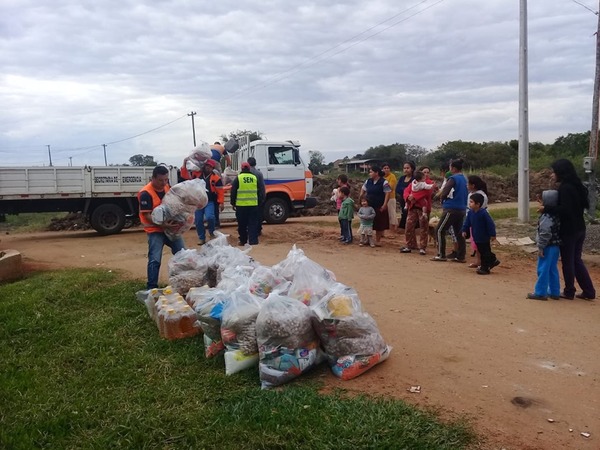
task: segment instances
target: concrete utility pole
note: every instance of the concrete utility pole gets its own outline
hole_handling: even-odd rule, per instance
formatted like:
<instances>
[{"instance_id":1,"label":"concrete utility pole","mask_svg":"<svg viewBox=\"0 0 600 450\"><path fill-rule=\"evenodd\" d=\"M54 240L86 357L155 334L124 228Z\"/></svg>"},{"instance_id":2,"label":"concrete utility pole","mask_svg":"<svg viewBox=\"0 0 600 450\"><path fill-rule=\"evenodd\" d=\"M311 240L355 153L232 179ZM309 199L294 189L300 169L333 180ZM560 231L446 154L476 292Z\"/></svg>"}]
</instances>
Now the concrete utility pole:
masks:
<instances>
[{"instance_id":1,"label":"concrete utility pole","mask_svg":"<svg viewBox=\"0 0 600 450\"><path fill-rule=\"evenodd\" d=\"M52 162L51 155L50 145L47 145L48 150L49 162L49 166L51 167L53 166Z\"/></svg>"},{"instance_id":2,"label":"concrete utility pole","mask_svg":"<svg viewBox=\"0 0 600 450\"><path fill-rule=\"evenodd\" d=\"M72 166L72 157L69 157L69 166L73 167Z\"/></svg>"},{"instance_id":3,"label":"concrete utility pole","mask_svg":"<svg viewBox=\"0 0 600 450\"><path fill-rule=\"evenodd\" d=\"M104 149L104 154L105 166L108 166L107 162L107 158L106 151L107 144L102 144L102 145Z\"/></svg>"},{"instance_id":4,"label":"concrete utility pole","mask_svg":"<svg viewBox=\"0 0 600 450\"><path fill-rule=\"evenodd\" d=\"M196 114L196 112L191 111L193 112L186 114L189 116L191 116L192 123L193 139L193 144L195 148L196 146L196 139L195 130L194 117Z\"/></svg>"},{"instance_id":5,"label":"concrete utility pole","mask_svg":"<svg viewBox=\"0 0 600 450\"><path fill-rule=\"evenodd\" d=\"M596 62L592 111L592 122L591 126L589 154L588 158L584 158L584 168L588 176L589 207L588 214L591 220L595 221L597 201L596 165L598 154L599 109L600 107L600 15L597 11L598 23L596 35ZM600 1L599 3L599 12L600 10Z\"/></svg>"},{"instance_id":6,"label":"concrete utility pole","mask_svg":"<svg viewBox=\"0 0 600 450\"><path fill-rule=\"evenodd\" d=\"M529 148L528 95L528 68L527 45L527 0L520 0L520 37L519 60L519 133L518 156L518 219L522 222L528 222L530 218L529 205Z\"/></svg>"}]
</instances>

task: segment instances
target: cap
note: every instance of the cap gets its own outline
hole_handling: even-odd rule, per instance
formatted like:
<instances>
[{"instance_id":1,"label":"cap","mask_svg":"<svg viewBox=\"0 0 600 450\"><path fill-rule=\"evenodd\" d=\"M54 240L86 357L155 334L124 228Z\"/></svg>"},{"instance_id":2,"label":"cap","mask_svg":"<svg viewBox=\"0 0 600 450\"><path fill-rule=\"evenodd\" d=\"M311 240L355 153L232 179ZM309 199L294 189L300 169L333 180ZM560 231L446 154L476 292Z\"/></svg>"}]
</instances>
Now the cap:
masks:
<instances>
[{"instance_id":1,"label":"cap","mask_svg":"<svg viewBox=\"0 0 600 450\"><path fill-rule=\"evenodd\" d=\"M216 161L212 159L208 159L205 161L205 165L208 165L215 169L216 166Z\"/></svg>"},{"instance_id":2,"label":"cap","mask_svg":"<svg viewBox=\"0 0 600 450\"><path fill-rule=\"evenodd\" d=\"M250 165L248 162L243 162L241 165L241 169L247 168L245 169L250 169L251 166Z\"/></svg>"}]
</instances>

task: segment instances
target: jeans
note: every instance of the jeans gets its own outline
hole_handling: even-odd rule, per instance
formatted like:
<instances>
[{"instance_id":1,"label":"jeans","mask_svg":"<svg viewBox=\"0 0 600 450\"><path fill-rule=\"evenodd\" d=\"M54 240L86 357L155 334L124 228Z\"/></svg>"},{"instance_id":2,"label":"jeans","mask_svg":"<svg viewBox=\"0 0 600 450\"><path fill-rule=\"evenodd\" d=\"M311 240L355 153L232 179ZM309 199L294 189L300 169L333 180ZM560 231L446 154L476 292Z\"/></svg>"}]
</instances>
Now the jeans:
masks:
<instances>
[{"instance_id":1,"label":"jeans","mask_svg":"<svg viewBox=\"0 0 600 450\"><path fill-rule=\"evenodd\" d=\"M353 241L352 228L352 220L344 219L339 219L341 227L342 234L342 238L343 236L342 242L350 243Z\"/></svg>"},{"instance_id":2,"label":"jeans","mask_svg":"<svg viewBox=\"0 0 600 450\"><path fill-rule=\"evenodd\" d=\"M166 245L171 248L173 255L186 247L182 238L178 238L172 241L162 232L147 233L148 246L147 285L147 289L157 288L162 257L163 247Z\"/></svg>"},{"instance_id":3,"label":"jeans","mask_svg":"<svg viewBox=\"0 0 600 450\"><path fill-rule=\"evenodd\" d=\"M212 201L208 201L205 207L201 209L197 209L195 213L195 224L197 233L200 240L206 240L206 235L204 225L204 220L206 220L209 234L214 234L216 225L216 218L215 213L216 207L216 203Z\"/></svg>"},{"instance_id":4,"label":"jeans","mask_svg":"<svg viewBox=\"0 0 600 450\"><path fill-rule=\"evenodd\" d=\"M258 245L259 215L259 206L238 206L236 209L236 217L238 225L239 242L243 245L247 243L251 245Z\"/></svg>"},{"instance_id":5,"label":"jeans","mask_svg":"<svg viewBox=\"0 0 600 450\"><path fill-rule=\"evenodd\" d=\"M549 295L557 297L560 295L560 282L558 270L559 247L555 245L544 247L544 257L538 257L537 270L538 279L535 285L534 293L539 296L545 296Z\"/></svg>"}]
</instances>

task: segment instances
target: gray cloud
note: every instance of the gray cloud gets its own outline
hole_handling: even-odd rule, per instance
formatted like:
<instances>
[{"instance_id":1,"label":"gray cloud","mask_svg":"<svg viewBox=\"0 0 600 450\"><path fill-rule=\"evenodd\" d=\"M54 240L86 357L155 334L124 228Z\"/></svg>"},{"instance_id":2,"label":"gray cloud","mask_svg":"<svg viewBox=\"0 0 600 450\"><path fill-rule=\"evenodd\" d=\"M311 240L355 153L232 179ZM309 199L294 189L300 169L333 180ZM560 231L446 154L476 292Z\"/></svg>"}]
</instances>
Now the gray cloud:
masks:
<instances>
[{"instance_id":1,"label":"gray cloud","mask_svg":"<svg viewBox=\"0 0 600 450\"><path fill-rule=\"evenodd\" d=\"M161 1L146 5L130 0L84 4L70 0L57 0L46 6L38 2L6 0L0 7L0 154L3 164L45 164L48 143L55 148L57 163L66 164L72 155L74 164L103 164L101 144L136 135L196 111L197 138L212 141L234 129L258 129L271 139L300 139L304 149L321 150L329 159L344 153L350 156L375 145L402 142L433 148L450 139L486 141L517 138L519 2L466 0L394 2L389 0L331 2L316 0L293 4L281 1L211 2ZM560 135L589 129L594 66L596 17L581 6L565 0L529 1L530 139L551 142ZM153 154L158 160L178 165L191 147L191 124L187 116L165 128L109 147L109 162L122 163L135 153Z\"/></svg>"}]
</instances>

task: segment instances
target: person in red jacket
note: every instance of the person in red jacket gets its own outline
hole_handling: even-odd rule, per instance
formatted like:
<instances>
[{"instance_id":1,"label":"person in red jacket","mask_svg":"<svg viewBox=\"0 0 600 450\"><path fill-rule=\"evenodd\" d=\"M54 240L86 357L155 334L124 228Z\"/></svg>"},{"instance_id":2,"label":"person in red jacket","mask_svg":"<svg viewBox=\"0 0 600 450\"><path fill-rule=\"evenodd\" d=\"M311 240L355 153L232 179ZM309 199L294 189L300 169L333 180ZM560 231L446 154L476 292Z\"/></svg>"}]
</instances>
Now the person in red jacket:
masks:
<instances>
[{"instance_id":1,"label":"person in red jacket","mask_svg":"<svg viewBox=\"0 0 600 450\"><path fill-rule=\"evenodd\" d=\"M212 158L205 161L202 171L195 171L190 173L185 166L185 160L181 172L181 176L186 179L200 178L205 181L208 198L208 203L204 208L196 210L195 217L195 225L199 240L199 245L203 245L206 241L206 231L204 225L204 221L206 220L210 238L214 238L214 234L216 227L216 210L222 211L224 207L224 194L222 181L220 175L215 171L216 163Z\"/></svg>"},{"instance_id":2,"label":"person in red jacket","mask_svg":"<svg viewBox=\"0 0 600 450\"><path fill-rule=\"evenodd\" d=\"M157 288L158 284L163 248L166 245L171 248L173 255L185 247L183 239L179 238L172 240L168 238L164 232L165 229L174 229L179 225L171 221L167 221L161 225L154 224L151 216L152 210L160 205L164 196L169 190L169 170L164 166L156 166L153 170L151 182L139 191L137 198L139 203L139 217L142 224L147 235L148 242L147 289Z\"/></svg>"}]
</instances>

